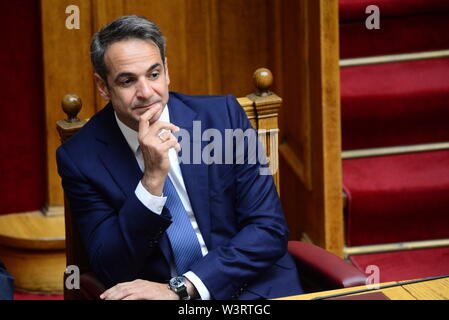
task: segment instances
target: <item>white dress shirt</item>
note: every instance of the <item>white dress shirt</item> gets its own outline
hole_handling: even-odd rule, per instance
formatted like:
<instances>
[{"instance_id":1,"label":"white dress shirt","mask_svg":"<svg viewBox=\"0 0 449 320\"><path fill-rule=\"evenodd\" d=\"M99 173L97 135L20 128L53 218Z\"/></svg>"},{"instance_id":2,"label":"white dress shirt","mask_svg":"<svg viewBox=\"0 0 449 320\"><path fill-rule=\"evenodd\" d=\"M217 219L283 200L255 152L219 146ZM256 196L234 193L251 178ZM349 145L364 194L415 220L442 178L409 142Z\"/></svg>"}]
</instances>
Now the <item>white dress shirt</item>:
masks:
<instances>
[{"instance_id":1,"label":"white dress shirt","mask_svg":"<svg viewBox=\"0 0 449 320\"><path fill-rule=\"evenodd\" d=\"M175 150L172 147L169 151L170 170L168 174L175 188L188 215L199 242L203 256L209 253L196 221L186 189L180 168L178 158ZM135 190L136 196L147 208L157 214L161 214L167 198L163 196L155 196L148 192L140 181ZM144 161L138 140L138 132L130 128L118 119L117 115L115 114L118 125L127 142L134 154L141 170L144 171ZM202 300L210 300L210 293L199 277L190 270L183 275L191 281L197 290ZM159 119L161 121L170 122L168 106L166 105ZM174 265L170 265L172 277L176 275L176 269Z\"/></svg>"}]
</instances>

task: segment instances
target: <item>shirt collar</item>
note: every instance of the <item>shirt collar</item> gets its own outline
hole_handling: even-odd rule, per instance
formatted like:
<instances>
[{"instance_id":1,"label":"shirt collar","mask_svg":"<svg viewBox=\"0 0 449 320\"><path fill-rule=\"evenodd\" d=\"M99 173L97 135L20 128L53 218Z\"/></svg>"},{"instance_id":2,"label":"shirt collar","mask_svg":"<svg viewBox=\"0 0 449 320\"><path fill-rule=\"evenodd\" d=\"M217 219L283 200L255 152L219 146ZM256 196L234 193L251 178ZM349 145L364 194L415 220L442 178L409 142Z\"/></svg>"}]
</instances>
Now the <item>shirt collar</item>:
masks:
<instances>
[{"instance_id":1,"label":"shirt collar","mask_svg":"<svg viewBox=\"0 0 449 320\"><path fill-rule=\"evenodd\" d=\"M120 130L125 138L129 146L134 153L136 153L139 147L138 136L138 132L132 129L123 123L117 116L116 112L114 110L114 114L118 125ZM170 122L169 112L168 107L166 104L163 110L159 119L159 121Z\"/></svg>"}]
</instances>

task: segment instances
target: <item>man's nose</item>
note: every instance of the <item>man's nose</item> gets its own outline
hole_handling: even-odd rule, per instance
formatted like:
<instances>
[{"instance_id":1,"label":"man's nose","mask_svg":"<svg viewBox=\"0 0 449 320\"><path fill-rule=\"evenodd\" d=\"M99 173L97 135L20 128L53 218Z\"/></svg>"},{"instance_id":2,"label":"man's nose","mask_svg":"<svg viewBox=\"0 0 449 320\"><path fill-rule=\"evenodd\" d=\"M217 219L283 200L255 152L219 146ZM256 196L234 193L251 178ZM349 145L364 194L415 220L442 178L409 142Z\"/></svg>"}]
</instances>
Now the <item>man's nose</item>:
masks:
<instances>
[{"instance_id":1,"label":"man's nose","mask_svg":"<svg viewBox=\"0 0 449 320\"><path fill-rule=\"evenodd\" d=\"M147 99L151 97L153 95L154 91L149 81L145 79L146 80L139 80L137 87L137 97L141 99Z\"/></svg>"}]
</instances>

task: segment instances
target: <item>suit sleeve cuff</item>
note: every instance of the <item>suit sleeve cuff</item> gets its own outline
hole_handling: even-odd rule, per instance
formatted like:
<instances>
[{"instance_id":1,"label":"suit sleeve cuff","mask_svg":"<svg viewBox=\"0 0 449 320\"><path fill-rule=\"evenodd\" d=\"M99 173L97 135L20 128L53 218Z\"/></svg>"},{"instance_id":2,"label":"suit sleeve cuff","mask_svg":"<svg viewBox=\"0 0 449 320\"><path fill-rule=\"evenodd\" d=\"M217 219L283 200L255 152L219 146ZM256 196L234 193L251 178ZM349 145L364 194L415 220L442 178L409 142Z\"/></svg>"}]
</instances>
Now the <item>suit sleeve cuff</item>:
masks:
<instances>
[{"instance_id":1,"label":"suit sleeve cuff","mask_svg":"<svg viewBox=\"0 0 449 320\"><path fill-rule=\"evenodd\" d=\"M196 274L191 271L187 271L184 275L195 287L197 291L200 296L201 300L209 300L211 299L209 291L201 280Z\"/></svg>"},{"instance_id":2,"label":"suit sleeve cuff","mask_svg":"<svg viewBox=\"0 0 449 320\"><path fill-rule=\"evenodd\" d=\"M136 196L140 201L143 205L153 212L160 215L166 202L167 198L168 197L160 196L155 196L148 192L142 184L142 182L139 182L139 183L135 190L135 194Z\"/></svg>"}]
</instances>

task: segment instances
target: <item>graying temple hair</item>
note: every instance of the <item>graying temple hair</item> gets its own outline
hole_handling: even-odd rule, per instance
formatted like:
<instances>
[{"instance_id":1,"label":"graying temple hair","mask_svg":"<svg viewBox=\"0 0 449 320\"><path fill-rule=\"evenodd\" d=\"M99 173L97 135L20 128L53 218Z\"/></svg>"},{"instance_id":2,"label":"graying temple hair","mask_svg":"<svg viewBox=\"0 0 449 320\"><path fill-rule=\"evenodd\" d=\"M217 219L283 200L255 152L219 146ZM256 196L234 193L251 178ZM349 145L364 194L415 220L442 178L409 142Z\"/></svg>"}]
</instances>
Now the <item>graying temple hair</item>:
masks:
<instances>
[{"instance_id":1,"label":"graying temple hair","mask_svg":"<svg viewBox=\"0 0 449 320\"><path fill-rule=\"evenodd\" d=\"M124 16L110 23L105 26L93 36L91 43L91 59L94 69L107 84L107 78L108 70L104 60L105 53L109 46L118 41L130 39L139 39L153 42L159 49L163 63L165 60L165 50L166 42L165 38L157 25L144 17L133 15L127 15L129 16Z\"/></svg>"}]
</instances>

